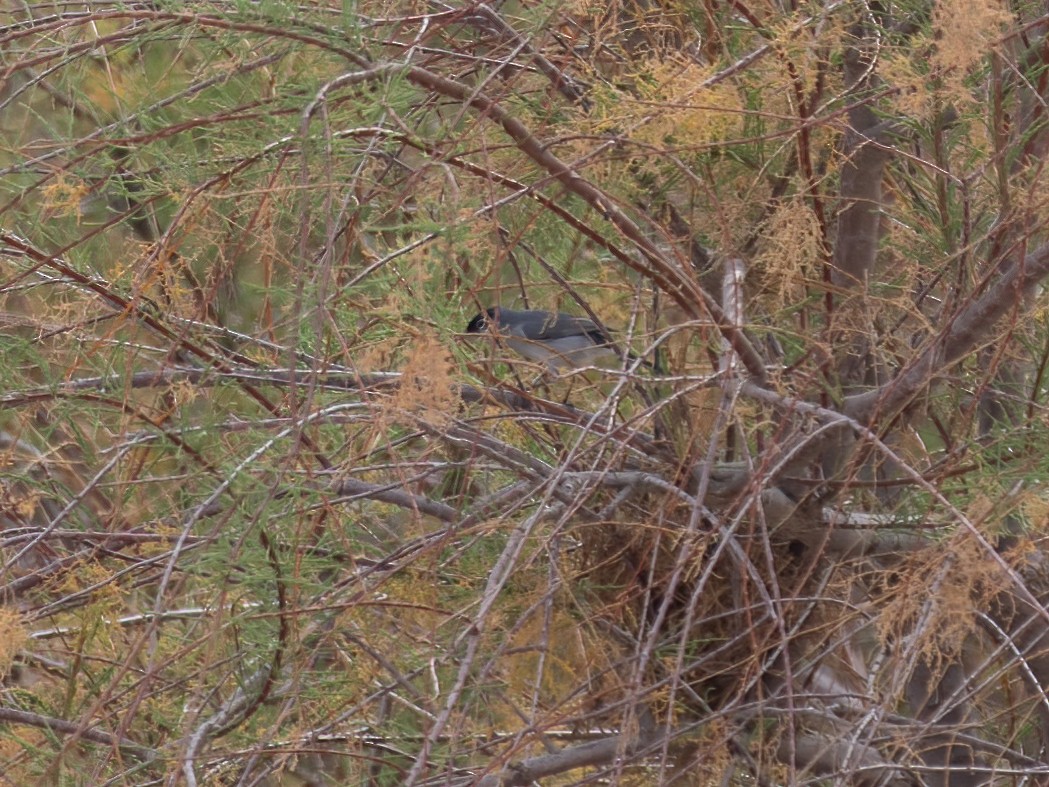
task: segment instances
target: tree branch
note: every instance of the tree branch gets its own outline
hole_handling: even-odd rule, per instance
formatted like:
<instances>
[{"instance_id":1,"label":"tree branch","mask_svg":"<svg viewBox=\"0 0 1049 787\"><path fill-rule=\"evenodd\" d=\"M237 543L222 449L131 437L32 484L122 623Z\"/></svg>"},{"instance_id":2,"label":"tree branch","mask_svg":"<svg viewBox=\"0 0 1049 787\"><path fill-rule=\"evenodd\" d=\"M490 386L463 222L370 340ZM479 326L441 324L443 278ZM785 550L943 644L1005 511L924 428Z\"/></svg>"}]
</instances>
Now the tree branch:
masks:
<instances>
[{"instance_id":1,"label":"tree branch","mask_svg":"<svg viewBox=\"0 0 1049 787\"><path fill-rule=\"evenodd\" d=\"M959 310L937 337L928 343L924 349L887 384L877 389L846 397L842 413L858 422L871 425L880 420L892 418L926 387L933 378L963 358L990 336L998 321L1010 311L1024 309L1024 301L1049 273L1049 243L1032 252L1014 257L1000 265L1001 275L983 294Z\"/></svg>"}]
</instances>

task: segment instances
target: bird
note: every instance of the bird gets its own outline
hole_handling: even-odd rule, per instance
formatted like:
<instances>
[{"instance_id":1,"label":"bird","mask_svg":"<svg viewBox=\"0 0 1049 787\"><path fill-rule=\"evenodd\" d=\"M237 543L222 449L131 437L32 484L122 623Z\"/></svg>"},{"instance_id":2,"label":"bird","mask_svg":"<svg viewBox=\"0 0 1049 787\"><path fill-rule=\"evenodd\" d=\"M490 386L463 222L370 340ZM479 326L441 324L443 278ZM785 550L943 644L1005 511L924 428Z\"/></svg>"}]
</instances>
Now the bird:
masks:
<instances>
[{"instance_id":1,"label":"bird","mask_svg":"<svg viewBox=\"0 0 1049 787\"><path fill-rule=\"evenodd\" d=\"M539 310L513 310L500 307L491 307L472 317L465 331L469 334L492 333L500 339L512 350L527 359L546 365L550 371L556 373L565 369L586 367L618 360L620 356L605 333L592 320L564 313Z\"/></svg>"}]
</instances>

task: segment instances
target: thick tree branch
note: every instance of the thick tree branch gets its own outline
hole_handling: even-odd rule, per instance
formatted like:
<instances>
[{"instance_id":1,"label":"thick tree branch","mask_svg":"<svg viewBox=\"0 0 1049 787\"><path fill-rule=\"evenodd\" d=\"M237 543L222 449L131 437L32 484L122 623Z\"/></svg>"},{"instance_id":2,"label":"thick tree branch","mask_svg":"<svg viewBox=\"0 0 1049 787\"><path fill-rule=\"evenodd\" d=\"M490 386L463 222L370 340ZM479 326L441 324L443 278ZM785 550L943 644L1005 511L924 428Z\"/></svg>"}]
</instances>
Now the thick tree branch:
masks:
<instances>
[{"instance_id":1,"label":"thick tree branch","mask_svg":"<svg viewBox=\"0 0 1049 787\"><path fill-rule=\"evenodd\" d=\"M632 756L661 740L662 735L657 730L648 730L637 736L622 734L564 749L552 754L541 755L508 765L500 774L486 776L477 783L481 787L525 787L540 779L584 767L609 764L618 756Z\"/></svg>"},{"instance_id":2,"label":"thick tree branch","mask_svg":"<svg viewBox=\"0 0 1049 787\"><path fill-rule=\"evenodd\" d=\"M845 398L843 411L850 419L869 425L892 417L902 409L939 374L974 350L991 335L998 321L1011 311L1024 309L1025 300L1049 273L1049 243L1031 252L1014 257L1002 263L1000 276L983 294L960 309L939 334L886 386Z\"/></svg>"},{"instance_id":3,"label":"thick tree branch","mask_svg":"<svg viewBox=\"0 0 1049 787\"><path fill-rule=\"evenodd\" d=\"M103 745L117 747L123 752L144 761L152 761L158 756L156 751L112 734L95 729L85 729L83 724L15 709L0 707L0 722L26 725L45 729L55 733L75 736L80 739Z\"/></svg>"}]
</instances>

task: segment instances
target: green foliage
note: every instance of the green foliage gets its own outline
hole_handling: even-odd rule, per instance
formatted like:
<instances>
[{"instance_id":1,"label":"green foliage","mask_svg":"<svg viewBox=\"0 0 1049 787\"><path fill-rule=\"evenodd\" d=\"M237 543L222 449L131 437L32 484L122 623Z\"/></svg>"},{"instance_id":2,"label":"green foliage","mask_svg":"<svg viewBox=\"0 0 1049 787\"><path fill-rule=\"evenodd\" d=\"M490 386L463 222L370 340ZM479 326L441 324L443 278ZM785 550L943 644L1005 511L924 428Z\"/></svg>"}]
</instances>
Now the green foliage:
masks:
<instances>
[{"instance_id":1,"label":"green foliage","mask_svg":"<svg viewBox=\"0 0 1049 787\"><path fill-rule=\"evenodd\" d=\"M1046 259L1044 28L1033 7L958 0L871 6L573 2L441 8L412 4L263 2L19 7L0 29L0 391L0 778L49 783L469 784L487 776L562 783L901 783L954 755L957 766L1042 774L1046 656L1042 544L1047 332L1040 305ZM650 361L659 346L662 380L640 366L548 375L494 336L463 336L469 318L492 304L584 314L603 322L615 343ZM608 756L534 775L528 768L590 742ZM956 720L976 748L968 761L944 742Z\"/></svg>"}]
</instances>

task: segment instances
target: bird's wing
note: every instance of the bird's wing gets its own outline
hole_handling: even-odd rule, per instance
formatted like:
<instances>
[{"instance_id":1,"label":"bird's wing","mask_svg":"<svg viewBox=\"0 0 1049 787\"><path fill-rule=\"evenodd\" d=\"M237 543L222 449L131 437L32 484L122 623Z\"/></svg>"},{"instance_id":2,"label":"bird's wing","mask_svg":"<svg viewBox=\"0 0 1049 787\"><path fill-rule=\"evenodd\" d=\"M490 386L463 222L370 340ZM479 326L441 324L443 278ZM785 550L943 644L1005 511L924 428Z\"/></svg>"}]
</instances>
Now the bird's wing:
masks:
<instances>
[{"instance_id":1,"label":"bird's wing","mask_svg":"<svg viewBox=\"0 0 1049 787\"><path fill-rule=\"evenodd\" d=\"M607 340L605 336L591 320L563 313L558 313L545 322L538 338L549 341L586 335L593 343L600 345L606 344Z\"/></svg>"}]
</instances>

